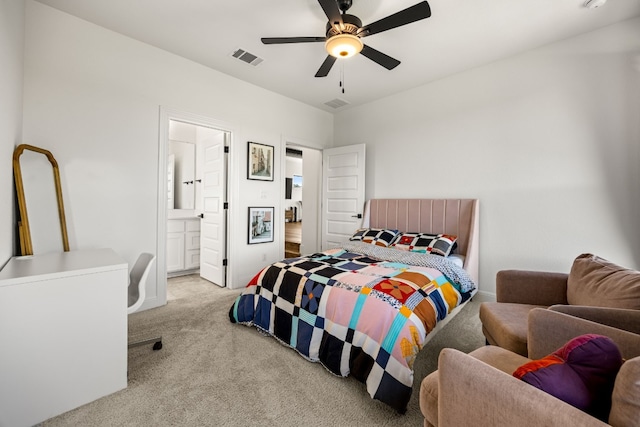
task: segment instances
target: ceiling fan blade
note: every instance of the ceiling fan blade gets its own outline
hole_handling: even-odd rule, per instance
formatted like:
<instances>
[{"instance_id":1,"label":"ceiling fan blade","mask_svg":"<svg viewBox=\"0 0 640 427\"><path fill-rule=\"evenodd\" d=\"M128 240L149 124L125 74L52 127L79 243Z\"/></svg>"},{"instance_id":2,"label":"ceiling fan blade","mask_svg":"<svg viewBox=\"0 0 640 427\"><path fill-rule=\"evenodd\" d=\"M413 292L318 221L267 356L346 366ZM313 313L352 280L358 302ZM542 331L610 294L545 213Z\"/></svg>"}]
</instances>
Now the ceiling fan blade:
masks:
<instances>
[{"instance_id":1,"label":"ceiling fan blade","mask_svg":"<svg viewBox=\"0 0 640 427\"><path fill-rule=\"evenodd\" d=\"M338 25L339 29L342 31L344 27L342 19L341 13L336 0L318 0L319 3L326 15L329 21L334 26Z\"/></svg>"},{"instance_id":2,"label":"ceiling fan blade","mask_svg":"<svg viewBox=\"0 0 640 427\"><path fill-rule=\"evenodd\" d=\"M360 53L369 59L390 70L398 66L401 62L369 46L365 45Z\"/></svg>"},{"instance_id":3,"label":"ceiling fan blade","mask_svg":"<svg viewBox=\"0 0 640 427\"><path fill-rule=\"evenodd\" d=\"M315 77L326 77L334 64L337 58L330 55L329 54L315 75Z\"/></svg>"},{"instance_id":4,"label":"ceiling fan blade","mask_svg":"<svg viewBox=\"0 0 640 427\"><path fill-rule=\"evenodd\" d=\"M389 30L395 28L420 20L430 17L431 13L430 7L427 1L422 1L422 2L370 24L364 26L358 30L358 36L363 37Z\"/></svg>"},{"instance_id":5,"label":"ceiling fan blade","mask_svg":"<svg viewBox=\"0 0 640 427\"><path fill-rule=\"evenodd\" d=\"M271 38L261 38L262 44L282 44L295 43L318 42L325 42L326 38L324 37L273 37Z\"/></svg>"}]
</instances>

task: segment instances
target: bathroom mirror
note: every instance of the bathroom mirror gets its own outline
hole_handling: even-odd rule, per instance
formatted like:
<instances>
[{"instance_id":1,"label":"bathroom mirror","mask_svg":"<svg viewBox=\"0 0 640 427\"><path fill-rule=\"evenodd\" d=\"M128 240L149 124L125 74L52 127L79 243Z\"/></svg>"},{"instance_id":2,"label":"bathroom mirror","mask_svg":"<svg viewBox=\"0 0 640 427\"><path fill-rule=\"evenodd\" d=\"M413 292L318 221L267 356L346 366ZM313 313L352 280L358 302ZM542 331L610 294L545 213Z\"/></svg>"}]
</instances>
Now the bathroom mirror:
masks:
<instances>
[{"instance_id":1,"label":"bathroom mirror","mask_svg":"<svg viewBox=\"0 0 640 427\"><path fill-rule=\"evenodd\" d=\"M169 206L169 208L178 209L195 209L195 189L196 185L195 172L195 159L196 155L194 143L173 140L169 140L169 174L173 175L168 177L169 181L169 197L173 199L173 207Z\"/></svg>"},{"instance_id":2,"label":"bathroom mirror","mask_svg":"<svg viewBox=\"0 0 640 427\"><path fill-rule=\"evenodd\" d=\"M14 151L13 164L19 212L18 230L22 256L50 252L61 251L69 251L69 246L58 164L50 151L37 147L21 143Z\"/></svg>"}]
</instances>

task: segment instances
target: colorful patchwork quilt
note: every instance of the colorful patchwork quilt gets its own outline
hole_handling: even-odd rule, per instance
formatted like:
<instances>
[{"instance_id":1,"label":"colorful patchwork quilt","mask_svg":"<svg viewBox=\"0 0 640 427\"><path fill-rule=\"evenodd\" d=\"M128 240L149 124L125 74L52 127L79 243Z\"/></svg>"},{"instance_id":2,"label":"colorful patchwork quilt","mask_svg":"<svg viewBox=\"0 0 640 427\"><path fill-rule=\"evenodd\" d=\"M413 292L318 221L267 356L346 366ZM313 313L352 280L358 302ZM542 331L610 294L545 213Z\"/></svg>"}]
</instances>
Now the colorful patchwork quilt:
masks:
<instances>
[{"instance_id":1,"label":"colorful patchwork quilt","mask_svg":"<svg viewBox=\"0 0 640 427\"><path fill-rule=\"evenodd\" d=\"M330 372L342 376L350 375L366 384L367 390L372 397L386 403L401 413L405 412L412 392L414 360L422 347L426 336L450 311L470 297L475 287L464 270L450 262L446 269L465 280L454 280L433 267L403 263L401 251L383 248L399 257L392 261L387 261L361 253L339 248L303 257L287 259L268 266L255 276L232 306L229 315L231 321L257 327L294 349L310 361L322 363ZM415 263L416 256L425 258L424 265L448 263L445 258L434 255L405 253Z\"/></svg>"}]
</instances>

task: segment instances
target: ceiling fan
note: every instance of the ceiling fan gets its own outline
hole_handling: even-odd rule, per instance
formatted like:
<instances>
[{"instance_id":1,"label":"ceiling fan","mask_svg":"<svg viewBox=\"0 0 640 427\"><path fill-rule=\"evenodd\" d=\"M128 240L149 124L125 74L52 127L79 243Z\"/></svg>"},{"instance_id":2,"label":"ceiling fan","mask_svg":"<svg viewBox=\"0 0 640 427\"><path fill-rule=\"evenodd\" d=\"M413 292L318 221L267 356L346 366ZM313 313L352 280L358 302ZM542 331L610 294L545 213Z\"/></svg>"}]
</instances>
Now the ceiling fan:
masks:
<instances>
[{"instance_id":1,"label":"ceiling fan","mask_svg":"<svg viewBox=\"0 0 640 427\"><path fill-rule=\"evenodd\" d=\"M364 26L359 18L346 12L352 5L352 0L317 0L328 18L325 37L287 37L261 38L262 44L280 44L318 42L324 42L328 55L314 77L323 77L327 76L337 58L347 58L359 53L389 70L399 65L399 61L363 43L361 38L382 32L430 17L431 11L428 2L424 1L372 23Z\"/></svg>"}]
</instances>

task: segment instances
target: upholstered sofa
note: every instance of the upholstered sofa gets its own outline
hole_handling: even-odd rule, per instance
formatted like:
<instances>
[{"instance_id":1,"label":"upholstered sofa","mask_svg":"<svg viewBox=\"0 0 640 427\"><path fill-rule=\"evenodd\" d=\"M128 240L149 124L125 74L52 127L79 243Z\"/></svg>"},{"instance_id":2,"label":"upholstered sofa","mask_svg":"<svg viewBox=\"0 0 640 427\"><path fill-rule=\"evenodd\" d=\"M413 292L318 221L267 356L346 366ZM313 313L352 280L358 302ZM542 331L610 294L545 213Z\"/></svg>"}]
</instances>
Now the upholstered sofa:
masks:
<instances>
[{"instance_id":1,"label":"upholstered sofa","mask_svg":"<svg viewBox=\"0 0 640 427\"><path fill-rule=\"evenodd\" d=\"M529 358L496 346L485 346L467 354L451 349L443 349L439 358L439 369L422 380L420 392L420 407L425 418L424 423L425 427L437 426L442 427L472 425L477 427L524 426L571 427L591 427L611 425L617 427L640 426L640 335L552 310L537 308L528 313L528 326ZM570 340L584 334L599 334L610 338L615 343L626 360L615 378L611 409L607 424L567 403L513 376L515 369L534 359L539 359L552 353Z\"/></svg>"},{"instance_id":2,"label":"upholstered sofa","mask_svg":"<svg viewBox=\"0 0 640 427\"><path fill-rule=\"evenodd\" d=\"M622 267L592 254L582 254L575 259L569 274L518 270L504 270L497 273L496 280L496 302L485 302L481 304L479 314L482 324L482 330L488 343L510 350L523 356L527 356L527 315L532 308L548 308L625 329L640 332L640 272Z\"/></svg>"}]
</instances>

